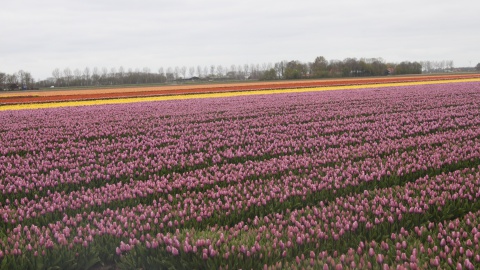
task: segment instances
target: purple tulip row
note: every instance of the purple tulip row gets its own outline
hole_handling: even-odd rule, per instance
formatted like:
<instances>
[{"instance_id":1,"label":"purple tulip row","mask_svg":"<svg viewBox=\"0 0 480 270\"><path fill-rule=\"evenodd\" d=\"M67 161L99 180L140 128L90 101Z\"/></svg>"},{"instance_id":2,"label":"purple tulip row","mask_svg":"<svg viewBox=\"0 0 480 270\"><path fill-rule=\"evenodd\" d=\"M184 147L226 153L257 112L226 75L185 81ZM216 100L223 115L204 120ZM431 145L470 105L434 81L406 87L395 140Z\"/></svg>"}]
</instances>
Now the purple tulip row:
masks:
<instances>
[{"instance_id":1,"label":"purple tulip row","mask_svg":"<svg viewBox=\"0 0 480 270\"><path fill-rule=\"evenodd\" d=\"M466 127L478 124L480 117L476 117L479 113L474 104L465 103L465 97L461 96L454 101L446 100L448 107L438 105L432 101L423 105L423 109L412 112L405 110L400 113L388 114L387 107L369 117L361 116L325 121L324 110L319 112L314 110L318 103L307 106L308 112L300 113L298 108L290 109L288 102L282 109L282 114L265 117L266 112L258 111L254 118L228 122L224 121L192 124L195 118L190 115L181 116L176 122L170 118L158 121L155 114L137 121L123 114L108 114L109 107L102 107L106 110L96 112L105 116L104 123L82 119L65 123L60 121L53 115L46 120L32 122L30 127L23 126L24 132L14 131L1 133L3 143L0 151L5 153L24 151L24 155L15 155L3 157L0 161L1 191L7 193L29 192L35 190L67 183L80 184L97 180L102 181L122 177L132 177L155 172L200 165L209 166L213 163L219 163L236 158L252 158L265 155L284 155L306 150L318 151L331 146L340 147L355 143L371 142L391 138L401 138L417 133L427 133L433 130ZM230 108L230 113L235 113L237 108ZM151 125L159 126L148 131ZM40 111L38 118L45 117ZM43 139L51 136L56 139ZM336 135L321 135L326 133Z\"/></svg>"},{"instance_id":2,"label":"purple tulip row","mask_svg":"<svg viewBox=\"0 0 480 270\"><path fill-rule=\"evenodd\" d=\"M409 220L420 225L426 220L452 212L455 207L475 209L479 195L480 121L478 106L480 84L456 84L421 87L392 88L381 92L375 89L329 93L316 93L222 99L42 110L27 112L0 112L0 119L5 125L0 128L0 191L4 195L0 202L1 233L0 238L0 257L41 256L53 250L70 250L78 253L92 246L105 244L122 259L128 259L132 249L154 256L158 255L226 266L245 260L258 260L273 266L279 260L288 261L304 251L319 252L339 248L339 241L358 243L358 235L389 234ZM430 177L415 177L457 165L466 169ZM315 256L314 265L339 264L338 256L324 261ZM373 190L374 183L389 187ZM360 192L371 182L370 190ZM348 189L354 193L341 193ZM371 256L364 252L360 256Z\"/></svg>"},{"instance_id":3,"label":"purple tulip row","mask_svg":"<svg viewBox=\"0 0 480 270\"><path fill-rule=\"evenodd\" d=\"M45 156L40 154L23 159L15 158L6 159L4 168L5 176L0 187L4 193L28 192L32 190L68 183L77 184L88 183L95 180L107 180L120 177L135 177L141 174L155 173L160 169L177 166L181 168L187 166L193 166L204 164L208 160L217 163L229 158L253 158L260 155L277 155L291 154L297 151L320 151L330 146L336 146L345 147L350 144L360 142L360 138L366 142L372 142L384 137L403 138L399 135L395 135L390 131L385 129L371 137L367 132L359 133L352 132L344 136L330 136L328 140L319 140L319 138L311 138L307 140L295 140L284 141L283 145L274 138L268 138L263 145L257 146L250 142L243 142L249 146L237 149L229 148L220 153L212 151L206 152L201 151L188 154L189 156L173 155L174 158L165 158L171 154L170 147L156 149L166 153L160 154L151 148L146 158L143 151L137 150L132 153L131 149L142 149L142 145L135 145L127 150L118 143L112 143L107 147L98 147L90 146L80 153L75 150L69 151L75 153L67 153L69 150L59 150L60 154L65 154L69 158L49 158L50 152ZM461 124L467 127L478 124L480 117ZM210 150L227 146L225 144L219 144L214 148L210 146ZM74 147L65 145L60 148L79 149L80 146ZM451 123L440 128L451 128ZM401 132L402 136L407 136L406 132ZM432 130L440 127L435 124ZM409 126L408 130L415 130ZM374 134L370 128L369 133ZM267 152L261 148L267 148ZM127 155L126 151L130 151Z\"/></svg>"},{"instance_id":4,"label":"purple tulip row","mask_svg":"<svg viewBox=\"0 0 480 270\"><path fill-rule=\"evenodd\" d=\"M425 225L417 226L411 231L403 230L397 233L393 233L379 243L375 241L366 242L361 241L356 248L350 248L346 253L342 254L335 252L324 251L317 253L313 251L296 257L293 261L284 263L280 262L264 267L264 269L375 269L379 268L386 269L464 269L473 270L480 266L480 211L478 211L453 220L436 223L431 222Z\"/></svg>"},{"instance_id":5,"label":"purple tulip row","mask_svg":"<svg viewBox=\"0 0 480 270\"><path fill-rule=\"evenodd\" d=\"M216 213L235 214L235 208L245 210L255 205L260 206L274 200L281 202L292 196L305 196L307 191L334 190L339 187L358 186L364 182L377 181L395 174L399 176L431 168L441 168L443 165L480 158L480 139L471 139L480 136L480 129L456 133L450 132L428 136L416 137L413 143L424 147L399 154L388 148L384 149L385 144L369 148L369 152L375 155L390 153L380 158L369 157L352 163L351 161L365 153L365 149L348 152L343 155L349 158L344 162L334 155L336 149L328 149L325 153L333 153L326 160L322 155L304 155L258 162L222 166L217 170L204 169L165 177L150 177L145 181L132 181L126 184L120 183L108 185L93 189L84 189L68 193L62 192L54 192L42 197L29 200L25 198L5 205L0 208L0 215L5 223L15 223L54 212L62 212L69 209L93 208L118 201L133 200L155 194L169 194L172 188L182 189L184 187L191 192L180 193L170 204L174 205L179 203L184 206L178 210L183 218L198 219L205 219ZM293 170L299 170L299 175L278 175ZM339 161L333 167L324 167L325 162ZM212 187L202 191L195 190L204 184ZM178 213L170 213L182 223ZM441 146L431 147L432 141L436 144L443 142ZM229 185L219 187L222 182Z\"/></svg>"},{"instance_id":6,"label":"purple tulip row","mask_svg":"<svg viewBox=\"0 0 480 270\"><path fill-rule=\"evenodd\" d=\"M140 245L147 249L162 249L174 256L196 254L200 257L219 261L226 260L230 257L243 259L260 257L269 258L273 261L288 255L301 246L307 249L317 250L326 247L334 248L337 241L355 240L355 234L365 235L376 229L376 233L388 233L394 225L407 219L421 219L436 212L441 213L451 211L451 207L465 207L478 202L480 185L480 167L440 175L434 178L425 177L403 186L374 190L351 196L339 197L333 202L327 204L322 201L317 205L296 210L269 214L262 218L255 218L240 222L234 226L213 226L206 233L197 232L194 228L170 233L162 233L162 227L179 225L159 219L159 213L170 210L170 206L161 202L148 206L139 206L131 209L107 210L102 213L84 213L71 217L65 216L62 220L41 228L34 225L29 227L20 225L8 232L8 237L0 243L4 248L6 254L17 254L29 251L41 253L50 248L64 246L72 249L76 246L88 246L95 243L95 238L108 235L122 239L129 239L128 242L121 242L117 249L118 255L127 254L131 250ZM32 248L27 245L34 243Z\"/></svg>"},{"instance_id":7,"label":"purple tulip row","mask_svg":"<svg viewBox=\"0 0 480 270\"><path fill-rule=\"evenodd\" d=\"M181 250L185 254L196 253L201 257L201 252L207 246L209 257L215 258L220 257L226 259L230 256L246 258L258 256L262 257L281 258L296 250L300 246L315 250L323 247L334 248L337 241L345 241L355 239L355 235L367 235L370 230L376 233L387 233L405 219L418 220L437 214L450 214L458 211L457 207L467 207L471 204L478 204L480 183L477 181L480 177L480 167L475 169L467 169L431 178L427 177L419 179L415 182L400 186L372 191L357 195L337 198L334 202L326 204L321 201L319 205L281 213L273 213L261 218L241 222L232 227L224 226L211 228L206 236L196 233L195 229L179 231L173 234L167 233L159 233L156 238L149 240L142 239L146 232L140 234L139 241L153 242L161 248L167 248ZM147 249L152 248L151 243L144 242Z\"/></svg>"}]
</instances>

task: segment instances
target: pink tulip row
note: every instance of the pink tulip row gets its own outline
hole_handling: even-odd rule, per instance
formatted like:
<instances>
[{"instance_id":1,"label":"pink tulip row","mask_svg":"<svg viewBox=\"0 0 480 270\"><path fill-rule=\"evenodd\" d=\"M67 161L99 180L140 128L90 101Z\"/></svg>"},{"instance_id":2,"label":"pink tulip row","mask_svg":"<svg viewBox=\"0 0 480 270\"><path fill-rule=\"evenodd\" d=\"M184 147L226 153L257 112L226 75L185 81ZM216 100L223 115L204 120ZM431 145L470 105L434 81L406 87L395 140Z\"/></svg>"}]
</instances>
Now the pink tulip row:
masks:
<instances>
[{"instance_id":1,"label":"pink tulip row","mask_svg":"<svg viewBox=\"0 0 480 270\"><path fill-rule=\"evenodd\" d=\"M473 213L469 213L463 217L453 220L436 223L431 222L427 225L417 226L412 230L408 231L403 229L397 233L393 233L379 243L375 241L366 242L361 241L356 248L351 248L344 254L333 252L324 251L317 253L313 251L296 257L293 261L284 263L280 262L269 266L265 265L264 269L379 269L462 269L475 270L480 266L480 210Z\"/></svg>"},{"instance_id":2,"label":"pink tulip row","mask_svg":"<svg viewBox=\"0 0 480 270\"><path fill-rule=\"evenodd\" d=\"M132 249L141 245L148 249L166 249L171 253L194 254L206 253L208 258L221 261L230 257L255 258L259 256L273 259L285 257L299 246L315 249L334 246L336 241L354 238L356 233L363 235L378 227L389 228L406 218L420 218L433 210L442 213L444 207L461 205L466 206L476 202L480 195L479 189L480 167L476 169L468 169L438 176L433 179L426 177L405 185L371 191L352 196L341 197L326 205L322 200L319 205L291 211L287 209L285 213L271 213L262 218L249 219L232 226L213 226L207 234L197 233L195 229L177 231L173 234L161 232L163 227L179 225L159 219L159 212L171 210L167 203L160 202L150 206L139 206L131 209L125 208L115 211L107 210L102 213L84 213L71 217L65 216L62 220L41 228L34 226L26 227L18 226L8 233L8 238L0 244L5 247L5 254L11 254L35 250L40 253L49 248L66 246L72 249L76 246L87 246L95 243L95 238L107 235L130 240L121 243L117 250L117 254L127 254ZM31 250L27 243L36 243Z\"/></svg>"},{"instance_id":3,"label":"pink tulip row","mask_svg":"<svg viewBox=\"0 0 480 270\"><path fill-rule=\"evenodd\" d=\"M128 162L118 161L118 156L123 157L131 156L117 153L110 158L102 157L100 164L110 160L109 165L103 166L98 164L96 159L90 158L88 165L84 166L77 161L82 160L82 156L76 156L76 162L71 162L65 161L64 164L71 164L69 170L67 165L48 172L50 174L41 174L33 168L30 167L21 174L15 175L14 171L21 167L18 162L6 161L12 168L11 164L15 164L15 168L11 170L5 170L7 175L3 181L3 192L17 192L23 187L28 191L39 187L39 189L60 183L88 183L95 179L108 179L112 177L129 176L137 176L138 172L149 173L154 173L158 168L158 164L152 160L145 160L142 162L140 156L133 161ZM326 145L317 145L305 142L309 149L322 150ZM236 153L241 155L242 151L235 153L227 149L224 155L234 157ZM97 149L90 149L89 155L93 157L102 150ZM110 150L120 148L116 143L111 145ZM378 136L371 140L366 140L367 143L373 140L378 140ZM201 156L204 152L198 152L196 157ZM474 122L468 122L469 126L477 124ZM392 143L384 139L383 143L388 144ZM386 134L379 133L379 137L384 137ZM368 137L364 134L361 134L363 138ZM480 121L478 117L472 120ZM45 158L39 155L40 160ZM218 155L220 161L223 158ZM62 173L59 169L65 170ZM457 122L460 118L455 118ZM440 128L446 128L445 125ZM118 166L111 166L115 164ZM52 161L49 166L54 162Z\"/></svg>"},{"instance_id":4,"label":"pink tulip row","mask_svg":"<svg viewBox=\"0 0 480 270\"><path fill-rule=\"evenodd\" d=\"M187 253L196 252L192 249L195 245L198 253L205 244L200 243L208 243L218 256L225 258L230 256L246 258L259 256L277 258L285 257L300 246L304 246L308 249L322 249L322 246L331 248L335 246L337 241L346 241L350 239L356 239L354 235L365 235L377 228L376 233L389 231L405 218L422 221L422 217L437 211L441 214L446 211L458 212L450 207L466 207L473 203L478 203L480 183L477 181L480 177L480 167L474 170L468 169L438 176L432 179L428 177L422 178L413 183L392 188L382 189L352 196L341 197L328 204L321 203L317 206L291 211L287 209L285 213L277 213L239 223L232 227L226 226L212 227L207 236L195 233L195 229L179 231L173 234L160 233L154 241L158 241L163 244L163 248L170 246ZM137 237L142 242L142 237ZM210 257L218 257L210 254Z\"/></svg>"},{"instance_id":5,"label":"pink tulip row","mask_svg":"<svg viewBox=\"0 0 480 270\"><path fill-rule=\"evenodd\" d=\"M0 190L5 196L0 203L0 216L3 228L0 235L0 262L6 256L19 259L23 256L45 256L52 251L66 249L78 255L93 246L106 246L122 260L128 260L134 250L152 256L168 256L202 262L212 266L235 266L239 262L259 260L273 266L279 260L288 261L305 251L335 250L340 240L355 244L359 235L379 234L388 235L409 220L419 224L437 215L450 214L453 207L476 209L479 187L480 131L478 114L479 84L452 85L390 89L388 93L371 90L303 94L196 101L157 103L54 110L29 112L0 113L0 118L7 128L0 128L0 139L6 142L0 148ZM414 179L415 175L442 169L451 170L456 166L473 167L433 177ZM372 190L374 184L389 186L396 181L406 185ZM351 188L370 183L369 190L364 192ZM102 120L87 120L98 113ZM343 193L326 198L325 193ZM355 191L349 195L342 190Z\"/></svg>"},{"instance_id":6,"label":"pink tulip row","mask_svg":"<svg viewBox=\"0 0 480 270\"><path fill-rule=\"evenodd\" d=\"M132 181L125 184L119 183L92 189L84 189L66 194L62 192L54 192L42 197L29 200L25 198L0 207L0 215L5 223L13 223L55 212L61 213L69 209L93 208L118 201L133 200L155 194L169 194L172 187L181 190L183 186L192 192L181 193L171 204L179 203L183 205L180 217L195 219L199 216L203 219L219 213L233 214L235 208L246 210L254 206L260 206L275 200L281 202L292 196L306 196L308 191L334 190L339 187L357 186L365 182L374 181L397 174L398 176L423 170L427 168L439 168L446 164L480 158L480 139L470 139L479 135L470 130L452 137L440 138L436 143L443 141L445 145L432 147L422 141L423 148L400 154L392 153L381 158L366 157L362 160L351 163L349 160L358 156L348 156L347 162L339 162L333 167L325 167L323 162L339 160L339 157L325 160L321 155L310 155L298 156L253 163L239 164L235 166L223 166L218 170L208 170L204 169L183 174L173 175L169 178L165 177L151 177L145 181ZM286 175L276 176L277 174L289 170L298 170L300 175ZM211 185L204 191L194 191L202 185ZM224 187L213 186L223 182L229 183ZM431 136L424 136L430 143ZM221 201L217 194L224 194ZM178 213L169 213L178 218ZM380 154L378 150L369 153ZM257 176L252 180L248 180L251 176ZM354 154L366 153L363 150Z\"/></svg>"},{"instance_id":7,"label":"pink tulip row","mask_svg":"<svg viewBox=\"0 0 480 270\"><path fill-rule=\"evenodd\" d=\"M422 132L428 132L432 130L477 125L480 118L474 116L478 113L474 105L454 103L456 107L435 107L431 109L427 102L426 108L414 114L407 112L391 114L377 113L370 117L349 118L344 121L342 117L320 125L318 121L325 118L310 109L310 114L298 114L298 110L285 108L281 116L263 117L261 112L253 118L237 121L201 124L179 123L169 118L166 126L157 127L154 131L147 131L145 127L152 126L153 120L135 121L122 115L105 119L107 124L101 125L97 122L82 121L80 129L77 124L81 119L71 123L57 123L58 119L52 116L47 124L54 126L46 130L35 125L46 125L45 121L34 122L26 134L15 131L16 136L5 136L4 141L14 143L13 147L5 144L3 151L7 149L30 151L25 157L13 156L5 158L0 164L0 170L4 175L2 191L8 193L25 192L66 183L88 183L95 180L108 180L118 176L135 176L141 172L153 173L159 169L200 165L210 160L215 164L234 157L247 158L264 155L282 155L305 149L321 150L329 146L344 146L352 143L367 142L389 138L399 138ZM47 140L43 143L36 138L56 136L56 140ZM318 135L326 133L344 133L336 136ZM23 143L26 148L18 149L18 142ZM81 131L92 133L97 130L98 134L90 135ZM84 138L98 138L89 142ZM113 137L113 141L106 139L101 137ZM108 122L122 127L121 130ZM186 120L190 115L180 118ZM293 121L306 124L294 124ZM173 137L179 135L178 139Z\"/></svg>"},{"instance_id":8,"label":"pink tulip row","mask_svg":"<svg viewBox=\"0 0 480 270\"><path fill-rule=\"evenodd\" d=\"M112 178L137 176L141 174L155 173L159 168L163 168L164 160L160 162L158 153L150 154L145 158L141 151L130 152L127 154L121 150L111 150L113 149L126 149L117 143L112 143L109 147L85 149L83 154L75 152L70 154L65 150L59 150L61 154L69 155L69 159L61 158L53 158L49 162L49 157L41 155L26 158L19 162L17 158L6 159L4 171L6 175L0 186L4 193L28 192L37 188L42 189L46 187L71 183L75 184L88 183L95 180L108 180ZM312 138L306 141L301 141L302 148L290 141L285 141L286 145L275 143L268 146L267 151L271 149L277 152L265 152L251 143L247 144L253 149L227 149L220 153L195 152L186 156L175 155L166 166L171 168L177 166L183 167L200 165L211 159L214 163L218 163L227 158L254 158L255 156L269 154L273 155L293 153L297 151L320 151L329 146L346 146L353 143L359 143L361 137L366 143L375 141L382 137L403 138L386 132L391 132L387 130L372 137L368 134L361 133L351 137L343 137L331 136L329 141L323 141L316 138ZM35 160L45 160L40 164L36 164ZM469 122L467 127L477 124ZM275 139L265 139L266 143ZM142 148L138 144L132 148ZM440 128L446 128L451 126L444 126ZM480 121L480 117L474 120ZM103 155L105 150L107 154Z\"/></svg>"}]
</instances>

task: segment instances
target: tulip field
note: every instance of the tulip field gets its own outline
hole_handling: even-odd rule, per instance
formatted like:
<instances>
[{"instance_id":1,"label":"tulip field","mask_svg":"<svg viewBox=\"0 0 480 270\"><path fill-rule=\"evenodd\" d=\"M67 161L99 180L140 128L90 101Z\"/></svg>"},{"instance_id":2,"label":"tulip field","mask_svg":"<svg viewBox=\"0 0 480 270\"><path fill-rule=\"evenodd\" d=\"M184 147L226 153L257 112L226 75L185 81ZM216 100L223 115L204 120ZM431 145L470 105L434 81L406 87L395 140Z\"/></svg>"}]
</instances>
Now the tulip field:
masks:
<instances>
[{"instance_id":1,"label":"tulip field","mask_svg":"<svg viewBox=\"0 0 480 270\"><path fill-rule=\"evenodd\" d=\"M397 85L330 91L293 92L111 104L14 110L0 110L0 269L431 269L480 269L480 80L412 85Z\"/></svg>"}]
</instances>

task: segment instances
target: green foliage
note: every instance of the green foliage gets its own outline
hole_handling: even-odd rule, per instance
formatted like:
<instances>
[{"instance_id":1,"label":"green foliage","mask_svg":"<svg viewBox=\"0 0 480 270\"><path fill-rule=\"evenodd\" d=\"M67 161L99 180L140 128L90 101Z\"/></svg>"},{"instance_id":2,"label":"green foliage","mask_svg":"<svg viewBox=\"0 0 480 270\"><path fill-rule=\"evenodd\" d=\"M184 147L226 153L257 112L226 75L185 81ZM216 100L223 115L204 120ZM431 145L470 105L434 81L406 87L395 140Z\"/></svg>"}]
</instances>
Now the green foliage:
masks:
<instances>
[{"instance_id":1,"label":"green foliage","mask_svg":"<svg viewBox=\"0 0 480 270\"><path fill-rule=\"evenodd\" d=\"M329 77L328 76L328 61L322 56L318 56L312 64L311 67L311 76L317 78Z\"/></svg>"},{"instance_id":2,"label":"green foliage","mask_svg":"<svg viewBox=\"0 0 480 270\"><path fill-rule=\"evenodd\" d=\"M6 256L2 259L0 259L0 269L18 270L35 269L61 270L92 269L101 264L101 260L97 255L95 244L90 247L88 248L77 248L69 250L65 247L58 247L46 251L45 255L34 256L31 252L26 252L20 256Z\"/></svg>"},{"instance_id":3,"label":"green foliage","mask_svg":"<svg viewBox=\"0 0 480 270\"><path fill-rule=\"evenodd\" d=\"M261 75L260 80L276 80L277 78L277 73L275 69L273 68L270 69L264 72L262 76Z\"/></svg>"},{"instance_id":4,"label":"green foliage","mask_svg":"<svg viewBox=\"0 0 480 270\"><path fill-rule=\"evenodd\" d=\"M131 269L156 269L161 270L178 269L210 269L205 267L203 259L200 258L194 255L182 253L178 256L174 256L161 248L155 249L147 249L145 246L141 245L140 246L136 246L129 252L121 257L120 260L116 266L120 269L130 270ZM216 268L209 268L214 269Z\"/></svg>"},{"instance_id":5,"label":"green foliage","mask_svg":"<svg viewBox=\"0 0 480 270\"><path fill-rule=\"evenodd\" d=\"M395 72L393 72L397 75L408 74L421 74L422 72L422 66L420 63L416 62L411 62L405 61L407 62L402 62L395 67Z\"/></svg>"},{"instance_id":6,"label":"green foliage","mask_svg":"<svg viewBox=\"0 0 480 270\"><path fill-rule=\"evenodd\" d=\"M284 74L284 78L287 79L300 79L305 77L307 72L307 69L306 65L298 61L291 61L287 63Z\"/></svg>"}]
</instances>

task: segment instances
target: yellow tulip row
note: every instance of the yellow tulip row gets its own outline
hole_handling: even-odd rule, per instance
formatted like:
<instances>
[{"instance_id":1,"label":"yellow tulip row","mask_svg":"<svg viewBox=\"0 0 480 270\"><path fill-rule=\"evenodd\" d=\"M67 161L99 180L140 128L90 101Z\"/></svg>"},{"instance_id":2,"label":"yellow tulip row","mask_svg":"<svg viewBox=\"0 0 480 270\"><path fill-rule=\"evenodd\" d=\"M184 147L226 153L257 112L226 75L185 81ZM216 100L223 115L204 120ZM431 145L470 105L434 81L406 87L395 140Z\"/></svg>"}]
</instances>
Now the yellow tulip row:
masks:
<instances>
[{"instance_id":1,"label":"yellow tulip row","mask_svg":"<svg viewBox=\"0 0 480 270\"><path fill-rule=\"evenodd\" d=\"M140 97L120 98L93 100L67 101L61 102L40 103L22 104L6 105L0 106L0 111L32 109L57 108L61 107L82 106L118 104L141 102L160 101L179 100L192 99L209 98L232 97L237 96L260 95L273 94L296 93L323 91L345 90L356 89L379 88L405 86L452 83L469 82L479 82L480 78L474 78L470 79L460 79L452 80L430 81L410 82L394 83L368 84L355 85L322 87L302 88L279 89L246 91L236 92L227 92L196 94L190 94L163 96Z\"/></svg>"}]
</instances>

